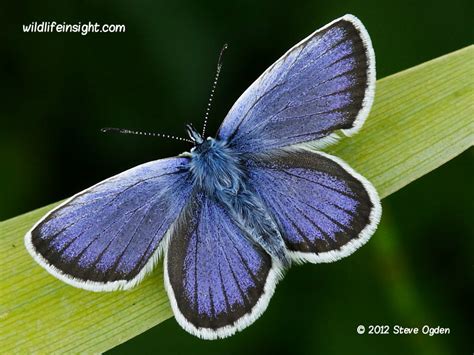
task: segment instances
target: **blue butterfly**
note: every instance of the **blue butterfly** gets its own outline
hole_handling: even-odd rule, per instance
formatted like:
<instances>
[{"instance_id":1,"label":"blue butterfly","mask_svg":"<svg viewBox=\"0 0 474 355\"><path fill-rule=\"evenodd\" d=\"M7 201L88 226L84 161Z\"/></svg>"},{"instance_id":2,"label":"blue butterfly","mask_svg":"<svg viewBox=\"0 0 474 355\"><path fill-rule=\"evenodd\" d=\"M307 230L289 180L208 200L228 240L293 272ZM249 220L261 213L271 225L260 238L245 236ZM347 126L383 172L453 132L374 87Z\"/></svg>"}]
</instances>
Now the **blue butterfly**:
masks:
<instances>
[{"instance_id":1,"label":"blue butterfly","mask_svg":"<svg viewBox=\"0 0 474 355\"><path fill-rule=\"evenodd\" d=\"M36 261L54 276L73 286L93 291L108 291L133 288L151 271L162 253L164 257L164 282L176 320L185 330L201 338L212 339L229 336L253 323L265 310L279 280L292 262L332 262L350 254L366 242L374 232L381 216L380 200L372 184L341 160L318 150L336 141L338 130L349 137L359 130L367 117L373 101L375 82L375 58L369 35L360 21L352 15L346 15L321 28L293 47L259 77L235 103L219 128L216 138L205 137L188 125L188 133L195 147L177 157L153 161L128 170L75 195L43 217L25 236L26 247Z\"/></svg>"}]
</instances>

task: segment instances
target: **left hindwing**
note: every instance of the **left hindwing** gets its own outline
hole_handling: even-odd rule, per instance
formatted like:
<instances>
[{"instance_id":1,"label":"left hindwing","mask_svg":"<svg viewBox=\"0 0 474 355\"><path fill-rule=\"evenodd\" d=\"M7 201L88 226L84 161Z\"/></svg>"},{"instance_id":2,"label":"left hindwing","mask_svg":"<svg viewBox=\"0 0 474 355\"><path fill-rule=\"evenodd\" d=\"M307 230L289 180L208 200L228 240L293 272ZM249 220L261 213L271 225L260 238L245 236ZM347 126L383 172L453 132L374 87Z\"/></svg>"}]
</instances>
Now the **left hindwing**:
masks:
<instances>
[{"instance_id":1,"label":"left hindwing","mask_svg":"<svg viewBox=\"0 0 474 355\"><path fill-rule=\"evenodd\" d=\"M256 80L242 95L233 106L219 129L218 138L229 142L230 146L241 152L257 152L325 138L338 129L349 135L355 133L362 125L369 112L373 100L375 81L375 59L369 35L360 21L352 15L347 15L318 30L292 48Z\"/></svg>"},{"instance_id":2,"label":"left hindwing","mask_svg":"<svg viewBox=\"0 0 474 355\"><path fill-rule=\"evenodd\" d=\"M366 242L374 232L380 218L381 210L380 200L372 184L341 160L328 154L303 150L295 151L279 151L272 154L268 153L254 156L248 162L249 177L250 184L264 202L279 225L290 256L296 261L323 262L332 262L350 254Z\"/></svg>"},{"instance_id":3,"label":"left hindwing","mask_svg":"<svg viewBox=\"0 0 474 355\"><path fill-rule=\"evenodd\" d=\"M197 193L172 234L168 247L165 252L165 284L175 316L180 325L189 332L201 338L210 339L226 337L251 324L265 309L274 290L279 274L278 262L274 260L257 244L248 239L234 222L225 208L219 203L201 193Z\"/></svg>"}]
</instances>

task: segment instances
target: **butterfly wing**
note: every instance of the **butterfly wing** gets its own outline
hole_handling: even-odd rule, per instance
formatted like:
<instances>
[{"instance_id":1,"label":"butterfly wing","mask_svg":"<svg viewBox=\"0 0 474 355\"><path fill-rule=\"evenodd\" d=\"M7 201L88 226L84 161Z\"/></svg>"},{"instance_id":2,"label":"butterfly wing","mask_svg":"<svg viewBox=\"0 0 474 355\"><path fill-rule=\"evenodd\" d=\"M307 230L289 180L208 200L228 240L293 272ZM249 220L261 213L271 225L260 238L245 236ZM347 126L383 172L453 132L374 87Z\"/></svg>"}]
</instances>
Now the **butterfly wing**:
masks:
<instances>
[{"instance_id":1,"label":"butterfly wing","mask_svg":"<svg viewBox=\"0 0 474 355\"><path fill-rule=\"evenodd\" d=\"M246 238L227 213L218 203L197 193L183 217L173 233L165 253L165 284L175 316L180 325L190 333L202 338L211 339L226 337L251 324L266 308L278 279L279 268L275 261L258 245Z\"/></svg>"},{"instance_id":2,"label":"butterfly wing","mask_svg":"<svg viewBox=\"0 0 474 355\"><path fill-rule=\"evenodd\" d=\"M74 196L50 212L37 223L25 237L25 243L28 250L35 260L49 272L60 279L74 286L95 291L106 291L131 288L139 282L152 267L158 257L157 248L188 200L192 188L188 171L182 168L187 164L188 159L179 157L150 162L131 169L104 181Z\"/></svg>"},{"instance_id":3,"label":"butterfly wing","mask_svg":"<svg viewBox=\"0 0 474 355\"><path fill-rule=\"evenodd\" d=\"M257 79L239 98L229 112L219 130L218 137L229 142L231 146L242 152L256 152L319 139L323 143L331 141L331 132L341 129L347 136L359 130L368 114L373 100L375 81L375 59L369 35L360 21L352 15L347 15L318 30L292 48Z\"/></svg>"},{"instance_id":4,"label":"butterfly wing","mask_svg":"<svg viewBox=\"0 0 474 355\"><path fill-rule=\"evenodd\" d=\"M302 150L300 151L280 151L274 155L259 155L248 161L251 186L266 204L270 212L278 222L291 257L297 261L322 262L331 262L349 255L366 242L374 232L380 219L381 211L380 201L376 191L370 183L341 160L325 153Z\"/></svg>"}]
</instances>

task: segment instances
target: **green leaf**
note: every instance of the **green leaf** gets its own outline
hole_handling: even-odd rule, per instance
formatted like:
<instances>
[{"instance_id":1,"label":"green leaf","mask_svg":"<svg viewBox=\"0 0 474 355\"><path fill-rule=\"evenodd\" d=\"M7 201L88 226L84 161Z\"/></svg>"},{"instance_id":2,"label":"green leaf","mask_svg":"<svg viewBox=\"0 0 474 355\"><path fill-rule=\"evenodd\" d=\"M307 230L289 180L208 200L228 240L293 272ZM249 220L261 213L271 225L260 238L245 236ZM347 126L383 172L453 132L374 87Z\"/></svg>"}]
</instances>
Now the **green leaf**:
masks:
<instances>
[{"instance_id":1,"label":"green leaf","mask_svg":"<svg viewBox=\"0 0 474 355\"><path fill-rule=\"evenodd\" d=\"M5 352L100 352L111 348L139 334L172 316L166 293L163 287L163 271L161 265L137 287L130 291L120 291L109 293L95 293L74 288L57 280L36 264L26 251L23 244L23 236L40 217L52 208L54 204L0 223L0 348ZM473 144L473 109L472 100L474 92L474 47L471 46L378 81L374 107L362 131L356 136L342 140L328 151L343 158L358 171L372 181L383 198L439 166L464 151Z\"/></svg>"}]
</instances>

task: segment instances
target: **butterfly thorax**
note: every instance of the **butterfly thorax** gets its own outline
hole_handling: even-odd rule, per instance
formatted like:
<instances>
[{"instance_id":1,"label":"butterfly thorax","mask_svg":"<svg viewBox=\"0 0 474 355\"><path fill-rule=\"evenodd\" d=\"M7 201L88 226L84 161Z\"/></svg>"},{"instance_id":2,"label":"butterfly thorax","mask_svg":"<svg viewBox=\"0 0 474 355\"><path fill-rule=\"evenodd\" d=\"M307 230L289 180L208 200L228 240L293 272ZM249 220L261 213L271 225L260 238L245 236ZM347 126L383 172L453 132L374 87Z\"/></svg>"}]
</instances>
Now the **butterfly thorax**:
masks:
<instances>
[{"instance_id":1,"label":"butterfly thorax","mask_svg":"<svg viewBox=\"0 0 474 355\"><path fill-rule=\"evenodd\" d=\"M219 195L226 194L236 195L242 190L246 174L240 160L238 155L223 142L209 137L208 139L197 145L191 151L190 169L194 182L194 184L210 196L219 197Z\"/></svg>"},{"instance_id":2,"label":"butterfly thorax","mask_svg":"<svg viewBox=\"0 0 474 355\"><path fill-rule=\"evenodd\" d=\"M287 260L284 243L277 224L262 201L248 183L247 170L240 154L234 151L223 141L211 138L207 138L191 150L191 156L189 167L195 187L206 194L210 198L225 206L230 215L245 233L249 237L259 244L270 254L280 260L283 264L287 264Z\"/></svg>"}]
</instances>

